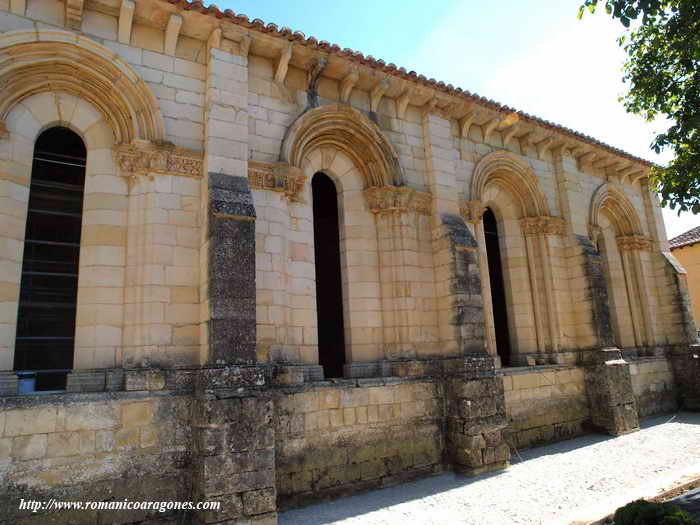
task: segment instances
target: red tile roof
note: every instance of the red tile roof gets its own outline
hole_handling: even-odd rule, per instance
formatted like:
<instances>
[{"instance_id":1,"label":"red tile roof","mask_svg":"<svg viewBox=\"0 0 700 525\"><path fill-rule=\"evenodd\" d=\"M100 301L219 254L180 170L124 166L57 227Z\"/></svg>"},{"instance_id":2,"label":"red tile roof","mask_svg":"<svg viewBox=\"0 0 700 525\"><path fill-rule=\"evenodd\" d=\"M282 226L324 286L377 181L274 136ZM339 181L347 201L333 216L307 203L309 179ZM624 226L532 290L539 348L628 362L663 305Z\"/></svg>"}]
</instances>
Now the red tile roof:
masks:
<instances>
[{"instance_id":1,"label":"red tile roof","mask_svg":"<svg viewBox=\"0 0 700 525\"><path fill-rule=\"evenodd\" d=\"M671 250L677 249L683 247L695 244L700 242L700 225L686 232L671 239L669 242Z\"/></svg>"},{"instance_id":2,"label":"red tile roof","mask_svg":"<svg viewBox=\"0 0 700 525\"><path fill-rule=\"evenodd\" d=\"M314 36L306 37L301 31L294 31L287 27L280 27L272 23L267 24L259 19L250 20L246 15L236 13L229 9L222 11L215 5L206 6L200 0L162 0L188 11L194 11L228 21L240 26L256 31L274 36L334 55L339 56L389 74L419 83L452 95L460 96L481 105L503 113L516 113L522 119L570 136L595 146L604 148L615 154L649 166L656 165L645 159L638 157L600 141L590 136L526 113L454 86L419 74L414 71L407 72L405 68L399 67L392 63L386 64L384 60L374 58L348 48L342 49L337 45L322 40L318 41Z\"/></svg>"}]
</instances>

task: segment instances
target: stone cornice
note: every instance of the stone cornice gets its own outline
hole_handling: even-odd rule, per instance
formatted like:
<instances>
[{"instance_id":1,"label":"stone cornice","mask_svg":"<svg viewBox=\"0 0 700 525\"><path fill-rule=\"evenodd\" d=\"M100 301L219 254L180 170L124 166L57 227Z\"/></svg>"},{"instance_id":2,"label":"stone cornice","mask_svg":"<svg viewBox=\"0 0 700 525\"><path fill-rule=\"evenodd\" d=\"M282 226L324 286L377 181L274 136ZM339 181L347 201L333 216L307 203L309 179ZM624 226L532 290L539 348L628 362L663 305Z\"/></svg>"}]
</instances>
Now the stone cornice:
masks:
<instances>
[{"instance_id":1,"label":"stone cornice","mask_svg":"<svg viewBox=\"0 0 700 525\"><path fill-rule=\"evenodd\" d=\"M113 150L117 164L124 175L131 176L142 174L156 173L192 177L201 177L203 172L203 156L202 152L179 148L171 144L156 144L146 141L135 141L134 143L115 146Z\"/></svg>"},{"instance_id":2,"label":"stone cornice","mask_svg":"<svg viewBox=\"0 0 700 525\"><path fill-rule=\"evenodd\" d=\"M301 191L306 179L301 170L284 163L275 163L256 161L248 161L248 176L249 184L252 189L274 191L284 193L287 199L291 202L301 202Z\"/></svg>"},{"instance_id":3,"label":"stone cornice","mask_svg":"<svg viewBox=\"0 0 700 525\"><path fill-rule=\"evenodd\" d=\"M565 228L566 222L562 219L558 217L546 216L539 216L535 217L525 217L519 220L523 233L527 235L535 235L539 234L548 235L563 235L565 232Z\"/></svg>"},{"instance_id":4,"label":"stone cornice","mask_svg":"<svg viewBox=\"0 0 700 525\"><path fill-rule=\"evenodd\" d=\"M650 162L583 134L544 120L457 87L427 77L361 53L322 41L274 24L266 24L259 19L251 20L244 15L187 0L163 0L159 3L165 11L178 13L188 20L186 27L199 29L197 35L215 27L224 28L223 36L245 52L269 57L272 49L282 50L293 46L293 55L289 65L307 70L311 70L319 57L327 57L333 65L333 79L346 79L341 99L347 100L350 90L360 82L357 78L375 84L378 73L390 79L392 87L382 95L397 100L405 98L399 105L405 107L409 103L458 121L468 118L469 125L485 126L490 124L509 141L521 138L531 144L556 135L556 141L585 155L590 147L598 149L597 159L608 155L636 163L642 168L653 166Z\"/></svg>"},{"instance_id":5,"label":"stone cornice","mask_svg":"<svg viewBox=\"0 0 700 525\"><path fill-rule=\"evenodd\" d=\"M432 194L415 190L406 186L382 186L378 187L370 187L364 191L370 211L375 214L392 213L404 213L410 211L425 215L430 215L432 207Z\"/></svg>"},{"instance_id":6,"label":"stone cornice","mask_svg":"<svg viewBox=\"0 0 700 525\"><path fill-rule=\"evenodd\" d=\"M619 250L622 251L651 251L653 247L653 242L650 238L640 235L626 235L624 236L620 236L616 238Z\"/></svg>"}]
</instances>

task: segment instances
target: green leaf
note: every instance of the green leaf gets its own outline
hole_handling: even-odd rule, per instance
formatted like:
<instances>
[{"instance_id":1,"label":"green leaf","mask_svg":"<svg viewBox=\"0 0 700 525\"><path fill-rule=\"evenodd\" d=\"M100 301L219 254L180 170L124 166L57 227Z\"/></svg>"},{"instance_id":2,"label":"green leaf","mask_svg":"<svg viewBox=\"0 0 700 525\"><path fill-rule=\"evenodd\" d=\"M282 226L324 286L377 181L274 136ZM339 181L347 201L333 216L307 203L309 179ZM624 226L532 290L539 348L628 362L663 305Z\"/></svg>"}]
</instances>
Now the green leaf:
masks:
<instances>
[{"instance_id":1,"label":"green leaf","mask_svg":"<svg viewBox=\"0 0 700 525\"><path fill-rule=\"evenodd\" d=\"M605 0L606 14L629 30L632 20L636 20L634 29L624 33L616 39L627 55L623 71L623 80L628 90L621 99L626 111L639 115L650 121L662 116L670 122L667 130L656 135L650 147L654 152L671 151L675 156L668 166L654 171L653 180L654 189L659 192L662 202L676 209L700 212L700 0ZM599 0L585 0L579 8L579 14L583 14L585 8L593 12Z\"/></svg>"}]
</instances>

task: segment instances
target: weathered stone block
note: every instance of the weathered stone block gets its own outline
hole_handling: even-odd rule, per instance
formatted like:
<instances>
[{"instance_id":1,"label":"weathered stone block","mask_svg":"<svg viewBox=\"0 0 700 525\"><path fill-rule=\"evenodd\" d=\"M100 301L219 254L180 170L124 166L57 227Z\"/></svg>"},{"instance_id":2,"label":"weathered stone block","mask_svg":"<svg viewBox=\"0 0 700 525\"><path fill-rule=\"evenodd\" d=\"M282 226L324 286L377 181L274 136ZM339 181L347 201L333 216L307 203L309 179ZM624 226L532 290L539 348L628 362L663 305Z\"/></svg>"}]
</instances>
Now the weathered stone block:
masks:
<instances>
[{"instance_id":1,"label":"weathered stone block","mask_svg":"<svg viewBox=\"0 0 700 525\"><path fill-rule=\"evenodd\" d=\"M48 408L26 409L11 410L6 412L5 421L5 428L4 435L9 437L13 436L54 432L56 429L57 415L57 411L56 407L46 407Z\"/></svg>"},{"instance_id":2,"label":"weathered stone block","mask_svg":"<svg viewBox=\"0 0 700 525\"><path fill-rule=\"evenodd\" d=\"M12 438L0 438L0 459L6 459L11 458L12 454Z\"/></svg>"},{"instance_id":3,"label":"weathered stone block","mask_svg":"<svg viewBox=\"0 0 700 525\"><path fill-rule=\"evenodd\" d=\"M98 452L107 452L111 451L114 447L115 443L115 435L114 431L110 430L99 430L95 432L95 447Z\"/></svg>"},{"instance_id":4,"label":"weathered stone block","mask_svg":"<svg viewBox=\"0 0 700 525\"><path fill-rule=\"evenodd\" d=\"M48 438L46 434L37 434L35 435L21 436L13 438L12 449L12 457L20 460L25 460L42 458L46 455Z\"/></svg>"},{"instance_id":5,"label":"weathered stone block","mask_svg":"<svg viewBox=\"0 0 700 525\"><path fill-rule=\"evenodd\" d=\"M118 449L134 449L140 447L140 429L137 427L131 427L127 428L121 428L116 431L114 435L114 446Z\"/></svg>"},{"instance_id":6,"label":"weathered stone block","mask_svg":"<svg viewBox=\"0 0 700 525\"><path fill-rule=\"evenodd\" d=\"M639 429L638 414L631 379L629 364L623 360L619 350L615 348L606 348L593 355L593 365L587 368L585 377L589 402L591 410L592 424L613 435L617 435L635 431Z\"/></svg>"},{"instance_id":7,"label":"weathered stone block","mask_svg":"<svg viewBox=\"0 0 700 525\"><path fill-rule=\"evenodd\" d=\"M359 388L353 388L351 389L344 389L340 391L340 406L345 407L354 407L367 406L370 402L370 391L373 389Z\"/></svg>"},{"instance_id":8,"label":"weathered stone block","mask_svg":"<svg viewBox=\"0 0 700 525\"><path fill-rule=\"evenodd\" d=\"M65 406L65 430L69 431L80 430L90 430L113 429L118 427L120 418L118 405L111 403L94 402L96 403L91 403L71 405Z\"/></svg>"},{"instance_id":9,"label":"weathered stone block","mask_svg":"<svg viewBox=\"0 0 700 525\"><path fill-rule=\"evenodd\" d=\"M48 434L47 447L47 457L71 456L81 454L81 447L80 432L60 432Z\"/></svg>"},{"instance_id":10,"label":"weathered stone block","mask_svg":"<svg viewBox=\"0 0 700 525\"><path fill-rule=\"evenodd\" d=\"M243 493L242 497L244 514L248 516L257 515L276 510L276 492L275 487L251 491Z\"/></svg>"},{"instance_id":11,"label":"weathered stone block","mask_svg":"<svg viewBox=\"0 0 700 525\"><path fill-rule=\"evenodd\" d=\"M251 525L277 525L278 521L278 516L276 512L270 512L272 513L263 514L251 517Z\"/></svg>"},{"instance_id":12,"label":"weathered stone block","mask_svg":"<svg viewBox=\"0 0 700 525\"><path fill-rule=\"evenodd\" d=\"M6 372L2 371L4 372L0 372L0 395L16 395L18 391L18 379L17 375L13 372Z\"/></svg>"},{"instance_id":13,"label":"weathered stone block","mask_svg":"<svg viewBox=\"0 0 700 525\"><path fill-rule=\"evenodd\" d=\"M384 461L378 460L373 460L369 461L366 461L360 464L361 472L361 479L365 480L372 479L380 478L387 474L387 468Z\"/></svg>"},{"instance_id":14,"label":"weathered stone block","mask_svg":"<svg viewBox=\"0 0 700 525\"><path fill-rule=\"evenodd\" d=\"M378 387L374 388L368 388L369 402L370 405L379 405L393 403L394 399L393 392L394 389L390 387Z\"/></svg>"},{"instance_id":15,"label":"weathered stone block","mask_svg":"<svg viewBox=\"0 0 700 525\"><path fill-rule=\"evenodd\" d=\"M136 403L123 404L121 407L121 413L122 425L126 427L131 426L136 426L147 425L151 423L153 419L153 405L149 402L140 402Z\"/></svg>"},{"instance_id":16,"label":"weathered stone block","mask_svg":"<svg viewBox=\"0 0 700 525\"><path fill-rule=\"evenodd\" d=\"M243 508L242 499L240 494L231 494L208 498L207 501L215 501L220 503L220 509L203 511L198 512L198 518L200 522L209 523L217 523L238 518L243 515Z\"/></svg>"}]
</instances>

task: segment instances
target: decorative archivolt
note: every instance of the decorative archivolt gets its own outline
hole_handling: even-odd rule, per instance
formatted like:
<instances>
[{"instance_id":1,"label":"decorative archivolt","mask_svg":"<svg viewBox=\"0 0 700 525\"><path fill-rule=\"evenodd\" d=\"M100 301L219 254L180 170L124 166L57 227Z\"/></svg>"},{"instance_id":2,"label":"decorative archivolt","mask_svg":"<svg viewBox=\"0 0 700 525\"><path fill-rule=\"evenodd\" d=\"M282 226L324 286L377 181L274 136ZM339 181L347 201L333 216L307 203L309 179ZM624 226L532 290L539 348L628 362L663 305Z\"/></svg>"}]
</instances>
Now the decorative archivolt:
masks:
<instances>
[{"instance_id":1,"label":"decorative archivolt","mask_svg":"<svg viewBox=\"0 0 700 525\"><path fill-rule=\"evenodd\" d=\"M605 215L613 225L617 236L638 236L642 235L641 222L632 204L622 191L609 183L605 183L598 188L593 196L590 209L589 222L589 232L592 239L595 238L600 230L599 220L601 213Z\"/></svg>"},{"instance_id":2,"label":"decorative archivolt","mask_svg":"<svg viewBox=\"0 0 700 525\"><path fill-rule=\"evenodd\" d=\"M287 162L293 167L301 168L304 160L309 153L321 147L330 147L341 151L351 159L364 178L366 187L403 186L403 177L396 153L391 145L382 134L378 127L357 110L347 106L323 106L303 113L289 129L282 145L281 160Z\"/></svg>"},{"instance_id":3,"label":"decorative archivolt","mask_svg":"<svg viewBox=\"0 0 700 525\"><path fill-rule=\"evenodd\" d=\"M517 156L507 151L495 151L484 156L477 164L474 170L471 183L469 197L469 202L483 202L483 197L488 186L496 184L509 192L514 201L518 203L520 207L521 216L549 216L549 210L546 199L539 188L537 178L527 163L522 160Z\"/></svg>"},{"instance_id":4,"label":"decorative archivolt","mask_svg":"<svg viewBox=\"0 0 700 525\"><path fill-rule=\"evenodd\" d=\"M106 121L111 125L117 144L128 144L135 140L146 140L158 144L164 141L164 126L157 101L140 76L115 53L95 42L79 35L61 30L22 30L7 32L0 37L0 120L5 120L10 110L18 103L35 94L48 91L70 93L87 101L100 111Z\"/></svg>"}]
</instances>

